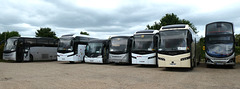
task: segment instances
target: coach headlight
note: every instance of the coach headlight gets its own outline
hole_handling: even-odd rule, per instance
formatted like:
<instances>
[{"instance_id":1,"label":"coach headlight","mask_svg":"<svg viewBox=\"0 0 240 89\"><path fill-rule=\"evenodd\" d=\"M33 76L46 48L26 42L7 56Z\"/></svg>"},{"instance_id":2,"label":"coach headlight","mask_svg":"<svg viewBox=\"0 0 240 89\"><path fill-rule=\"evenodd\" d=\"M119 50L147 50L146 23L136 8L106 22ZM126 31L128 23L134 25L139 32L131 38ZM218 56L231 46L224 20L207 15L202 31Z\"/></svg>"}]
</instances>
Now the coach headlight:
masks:
<instances>
[{"instance_id":1,"label":"coach headlight","mask_svg":"<svg viewBox=\"0 0 240 89\"><path fill-rule=\"evenodd\" d=\"M191 58L190 55L189 57L181 58L181 61L187 60Z\"/></svg>"},{"instance_id":2,"label":"coach headlight","mask_svg":"<svg viewBox=\"0 0 240 89\"><path fill-rule=\"evenodd\" d=\"M112 49L110 49L110 51L115 51Z\"/></svg>"},{"instance_id":3,"label":"coach headlight","mask_svg":"<svg viewBox=\"0 0 240 89\"><path fill-rule=\"evenodd\" d=\"M11 51L15 51L15 49L11 49Z\"/></svg>"},{"instance_id":4,"label":"coach headlight","mask_svg":"<svg viewBox=\"0 0 240 89\"><path fill-rule=\"evenodd\" d=\"M158 60L162 60L165 61L165 58L158 57Z\"/></svg>"},{"instance_id":5,"label":"coach headlight","mask_svg":"<svg viewBox=\"0 0 240 89\"><path fill-rule=\"evenodd\" d=\"M74 56L76 54L70 54L72 55L67 55L67 57Z\"/></svg>"},{"instance_id":6,"label":"coach headlight","mask_svg":"<svg viewBox=\"0 0 240 89\"><path fill-rule=\"evenodd\" d=\"M132 56L132 58L137 59L137 57Z\"/></svg>"},{"instance_id":7,"label":"coach headlight","mask_svg":"<svg viewBox=\"0 0 240 89\"><path fill-rule=\"evenodd\" d=\"M231 59L226 63L235 63L235 58L231 58L233 59Z\"/></svg>"},{"instance_id":8,"label":"coach headlight","mask_svg":"<svg viewBox=\"0 0 240 89\"><path fill-rule=\"evenodd\" d=\"M148 59L156 58L156 56L151 56L153 57L148 57Z\"/></svg>"}]
</instances>

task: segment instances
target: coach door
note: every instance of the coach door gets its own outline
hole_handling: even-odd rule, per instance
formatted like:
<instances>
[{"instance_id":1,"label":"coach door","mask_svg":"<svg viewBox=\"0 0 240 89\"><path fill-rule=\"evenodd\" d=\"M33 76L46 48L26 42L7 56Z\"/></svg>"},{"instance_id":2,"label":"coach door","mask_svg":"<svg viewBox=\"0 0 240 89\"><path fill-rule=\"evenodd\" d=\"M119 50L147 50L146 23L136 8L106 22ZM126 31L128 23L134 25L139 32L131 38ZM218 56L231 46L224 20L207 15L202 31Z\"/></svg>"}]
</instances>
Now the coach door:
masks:
<instances>
[{"instance_id":1,"label":"coach door","mask_svg":"<svg viewBox=\"0 0 240 89\"><path fill-rule=\"evenodd\" d=\"M22 62L24 58L24 43L23 39L17 39L19 40L13 43L16 45L17 45L16 52L16 61L18 62Z\"/></svg>"}]
</instances>

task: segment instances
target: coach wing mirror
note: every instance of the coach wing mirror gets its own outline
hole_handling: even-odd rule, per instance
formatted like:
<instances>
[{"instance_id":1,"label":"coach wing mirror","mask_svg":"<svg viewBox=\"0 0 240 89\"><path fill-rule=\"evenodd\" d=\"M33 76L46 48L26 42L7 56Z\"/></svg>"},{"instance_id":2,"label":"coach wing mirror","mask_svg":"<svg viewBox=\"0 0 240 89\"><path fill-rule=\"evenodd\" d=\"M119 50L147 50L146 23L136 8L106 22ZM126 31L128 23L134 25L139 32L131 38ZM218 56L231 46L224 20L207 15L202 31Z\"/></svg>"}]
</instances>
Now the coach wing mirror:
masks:
<instances>
[{"instance_id":1,"label":"coach wing mirror","mask_svg":"<svg viewBox=\"0 0 240 89\"><path fill-rule=\"evenodd\" d=\"M30 47L28 47L24 49L24 52L27 53L29 51Z\"/></svg>"},{"instance_id":2,"label":"coach wing mirror","mask_svg":"<svg viewBox=\"0 0 240 89\"><path fill-rule=\"evenodd\" d=\"M15 40L14 43L14 45L17 45L17 40Z\"/></svg>"},{"instance_id":3,"label":"coach wing mirror","mask_svg":"<svg viewBox=\"0 0 240 89\"><path fill-rule=\"evenodd\" d=\"M25 49L24 52L26 53L30 50L27 49Z\"/></svg>"},{"instance_id":4,"label":"coach wing mirror","mask_svg":"<svg viewBox=\"0 0 240 89\"><path fill-rule=\"evenodd\" d=\"M72 47L74 44L74 42L72 40L70 44Z\"/></svg>"}]
</instances>

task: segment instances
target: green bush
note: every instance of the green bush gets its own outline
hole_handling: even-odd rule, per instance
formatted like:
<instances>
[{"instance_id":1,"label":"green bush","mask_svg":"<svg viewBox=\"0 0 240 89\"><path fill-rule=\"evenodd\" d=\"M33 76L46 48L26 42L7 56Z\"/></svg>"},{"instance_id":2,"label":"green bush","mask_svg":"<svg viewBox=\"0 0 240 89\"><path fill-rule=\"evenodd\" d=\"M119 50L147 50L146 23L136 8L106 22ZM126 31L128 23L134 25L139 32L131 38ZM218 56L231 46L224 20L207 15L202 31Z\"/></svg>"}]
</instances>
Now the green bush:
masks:
<instances>
[{"instance_id":1,"label":"green bush","mask_svg":"<svg viewBox=\"0 0 240 89\"><path fill-rule=\"evenodd\" d=\"M201 58L201 59L205 59L205 51L201 49L201 54L200 52Z\"/></svg>"},{"instance_id":2,"label":"green bush","mask_svg":"<svg viewBox=\"0 0 240 89\"><path fill-rule=\"evenodd\" d=\"M236 46L235 48L236 56L239 55L240 55L240 46Z\"/></svg>"}]
</instances>

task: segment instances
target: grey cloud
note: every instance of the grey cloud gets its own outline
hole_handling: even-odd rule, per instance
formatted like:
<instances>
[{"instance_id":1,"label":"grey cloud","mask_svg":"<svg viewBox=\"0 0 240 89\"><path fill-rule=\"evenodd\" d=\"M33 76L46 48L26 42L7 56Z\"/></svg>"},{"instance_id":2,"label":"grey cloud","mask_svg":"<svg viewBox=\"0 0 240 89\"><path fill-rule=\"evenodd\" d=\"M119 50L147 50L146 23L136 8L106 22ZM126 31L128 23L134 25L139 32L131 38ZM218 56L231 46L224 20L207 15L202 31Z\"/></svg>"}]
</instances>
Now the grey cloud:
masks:
<instances>
[{"instance_id":1,"label":"grey cloud","mask_svg":"<svg viewBox=\"0 0 240 89\"><path fill-rule=\"evenodd\" d=\"M115 27L104 27L94 28L96 27L90 28L86 28L85 27L86 31L97 32L119 32L127 30L128 29L126 29L122 27L117 27L113 26Z\"/></svg>"},{"instance_id":2,"label":"grey cloud","mask_svg":"<svg viewBox=\"0 0 240 89\"><path fill-rule=\"evenodd\" d=\"M118 8L110 13L107 13L94 10L91 9L81 8L67 5L65 5L69 3L53 2L51 3L54 3L56 7L61 7L59 8L64 10L66 11L64 12L59 12L56 16L51 18L49 22L54 25L58 26L78 28L81 27L90 27L109 26L122 26L127 27L135 25L143 22L150 21L158 19L160 20L161 16L167 13L168 12L162 12L165 11L160 8L163 8L168 5L166 5L160 6L156 4L154 4L150 6L146 6L142 4L138 5L138 4L122 6ZM177 10L173 9L170 11L174 12L178 12L181 13L181 10ZM186 8L184 8L182 9L186 12L191 11ZM62 7L58 6L61 5Z\"/></svg>"},{"instance_id":3,"label":"grey cloud","mask_svg":"<svg viewBox=\"0 0 240 89\"><path fill-rule=\"evenodd\" d=\"M0 15L0 24L12 26L13 30L26 31L27 28L15 27L14 28L13 24L18 24L25 23L30 25L34 27L49 27L56 31L57 35L61 35L67 32L78 33L83 30L92 33L106 33L115 35L118 34L122 35L127 34L132 34L136 31L145 29L147 24L154 24L150 21L158 21L167 13L174 13L178 15L181 19L185 19L189 20L194 23L195 26L202 28L206 23L219 20L224 20L234 22L235 26L240 26L240 19L238 9L239 11L240 7L236 6L231 7L218 11L211 13L198 13L194 7L175 4L164 3L150 3L147 1L141 0L137 2L131 2L127 1L127 4L123 4L116 8L117 9L109 10L105 11L100 9L94 9L82 7L75 6L67 1L63 0L44 0L39 2L41 3L34 5L28 5L21 3L20 5L16 4L9 3L5 0L3 5L0 6L0 11L2 12ZM199 29L199 31L203 31L203 29ZM30 28L34 31L35 29ZM5 28L0 28L1 29Z\"/></svg>"},{"instance_id":4,"label":"grey cloud","mask_svg":"<svg viewBox=\"0 0 240 89\"><path fill-rule=\"evenodd\" d=\"M30 37L35 36L35 33L37 29L40 29L36 27L25 27L13 25L4 25L0 24L0 32L13 31L18 31L21 36L32 36Z\"/></svg>"},{"instance_id":5,"label":"grey cloud","mask_svg":"<svg viewBox=\"0 0 240 89\"><path fill-rule=\"evenodd\" d=\"M194 24L199 25L204 25L211 22L220 21L227 21L235 23L236 22L240 20L237 19L240 19L239 14L240 16L240 12L238 10L240 9L239 4L235 4L237 5L232 5L231 7L227 7L223 9L216 11L204 13L199 13L196 11L192 13L187 14L184 16L183 17L192 21ZM236 24L240 25L240 23L236 23Z\"/></svg>"}]
</instances>

